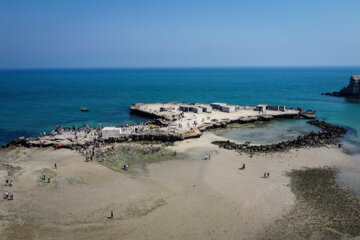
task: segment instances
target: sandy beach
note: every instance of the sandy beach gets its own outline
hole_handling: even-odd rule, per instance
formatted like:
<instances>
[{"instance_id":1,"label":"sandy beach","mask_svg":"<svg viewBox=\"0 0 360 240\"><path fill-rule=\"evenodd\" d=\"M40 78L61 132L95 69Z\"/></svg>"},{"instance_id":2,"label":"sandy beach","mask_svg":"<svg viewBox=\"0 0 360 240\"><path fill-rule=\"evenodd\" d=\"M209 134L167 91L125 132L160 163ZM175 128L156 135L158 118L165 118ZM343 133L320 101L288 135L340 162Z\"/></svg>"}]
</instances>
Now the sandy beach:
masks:
<instances>
[{"instance_id":1,"label":"sandy beach","mask_svg":"<svg viewBox=\"0 0 360 240\"><path fill-rule=\"evenodd\" d=\"M360 240L360 46L359 17L360 1L175 1L20 1L2 1L0 14L0 240Z\"/></svg>"},{"instance_id":2,"label":"sandy beach","mask_svg":"<svg viewBox=\"0 0 360 240\"><path fill-rule=\"evenodd\" d=\"M176 151L179 157L146 165L146 171L142 170L135 173L120 171L115 171L95 161L85 163L83 155L75 151L64 149L18 148L1 152L1 161L19 168L8 174L9 169L1 168L1 182L5 183L5 179L13 180L13 187L0 186L2 192L8 191L14 194L14 201L0 200L1 239L190 239L258 239L264 229L289 212L294 205L295 197L289 186L289 177L285 174L293 169L301 169L305 167L315 167L332 166L352 172L360 173L360 168L355 157L345 154L336 147L309 148L280 153L256 155L252 157L229 150L220 149L210 142L223 139L209 132L200 138L177 142L173 146L167 147L171 152ZM42 172L47 172L51 179L50 183L40 180ZM270 178L262 178L264 172L270 172ZM239 170L243 163L247 164L245 170ZM123 149L124 145L117 145L115 149ZM203 161L204 154L212 157ZM112 210L114 214L113 219L108 219ZM55 162L59 168L53 169Z\"/></svg>"}]
</instances>

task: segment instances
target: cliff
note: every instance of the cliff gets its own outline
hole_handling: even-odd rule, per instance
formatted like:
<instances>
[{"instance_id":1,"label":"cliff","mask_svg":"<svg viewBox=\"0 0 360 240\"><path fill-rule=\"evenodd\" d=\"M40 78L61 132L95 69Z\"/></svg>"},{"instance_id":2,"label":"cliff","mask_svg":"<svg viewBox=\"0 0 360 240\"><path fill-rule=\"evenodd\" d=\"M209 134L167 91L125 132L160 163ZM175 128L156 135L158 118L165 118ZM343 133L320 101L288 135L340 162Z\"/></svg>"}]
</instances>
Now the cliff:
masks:
<instances>
[{"instance_id":1,"label":"cliff","mask_svg":"<svg viewBox=\"0 0 360 240\"><path fill-rule=\"evenodd\" d=\"M330 96L342 97L355 98L360 99L360 75L355 75L351 76L349 85L338 92L326 93L324 94Z\"/></svg>"}]
</instances>

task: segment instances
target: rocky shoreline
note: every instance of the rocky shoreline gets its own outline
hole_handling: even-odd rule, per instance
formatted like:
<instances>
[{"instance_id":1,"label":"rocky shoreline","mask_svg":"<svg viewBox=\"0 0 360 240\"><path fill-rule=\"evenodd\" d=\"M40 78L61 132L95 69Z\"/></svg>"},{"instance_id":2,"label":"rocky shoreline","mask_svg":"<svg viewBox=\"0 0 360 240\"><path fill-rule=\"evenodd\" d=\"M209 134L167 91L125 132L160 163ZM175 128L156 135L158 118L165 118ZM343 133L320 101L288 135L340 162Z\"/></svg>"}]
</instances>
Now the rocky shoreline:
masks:
<instances>
[{"instance_id":1,"label":"rocky shoreline","mask_svg":"<svg viewBox=\"0 0 360 240\"><path fill-rule=\"evenodd\" d=\"M277 152L284 151L297 148L312 147L318 147L338 143L340 138L348 131L345 128L328 123L324 121L314 120L307 123L318 127L322 130L318 132L312 132L302 136L297 137L295 140L286 141L274 144L264 145L237 144L237 143L229 141L217 141L211 142L220 147L225 149L236 150L240 152L249 153L264 153Z\"/></svg>"},{"instance_id":2,"label":"rocky shoreline","mask_svg":"<svg viewBox=\"0 0 360 240\"><path fill-rule=\"evenodd\" d=\"M1 146L3 148L20 147L45 147L60 148L75 149L86 148L92 145L91 142L80 142L72 141L61 139L55 139L41 143L37 138L20 138L10 142ZM117 143L128 142L147 142L151 143L158 142L168 142L172 143L172 142L184 140L181 136L174 135L150 134L145 135L137 134L128 135L119 137L112 137L105 139L100 140L105 144ZM201 135L195 135L195 137L199 137Z\"/></svg>"},{"instance_id":3,"label":"rocky shoreline","mask_svg":"<svg viewBox=\"0 0 360 240\"><path fill-rule=\"evenodd\" d=\"M182 141L186 139L197 138L201 136L204 131L219 128L225 128L229 125L234 124L243 124L257 122L267 122L272 120L276 120L290 118L297 118L296 116L286 115L273 117L265 115L266 116L246 117L234 120L228 120L213 122L210 124L205 124L197 129L190 130L181 134L169 134L168 132L156 131L156 129L146 134L142 133L129 134L116 137L102 138L101 140L106 144L128 142L145 142L152 143L156 142L165 143L172 143L178 141ZM41 142L39 137L27 138L21 137L3 145L2 148L19 147L49 147L58 148L77 149L90 146L92 143L85 141L74 141L69 138L63 138L54 136L51 140ZM150 123L159 126L164 125L164 121L159 121L159 119L150 120ZM91 129L91 131L96 131L96 129Z\"/></svg>"}]
</instances>

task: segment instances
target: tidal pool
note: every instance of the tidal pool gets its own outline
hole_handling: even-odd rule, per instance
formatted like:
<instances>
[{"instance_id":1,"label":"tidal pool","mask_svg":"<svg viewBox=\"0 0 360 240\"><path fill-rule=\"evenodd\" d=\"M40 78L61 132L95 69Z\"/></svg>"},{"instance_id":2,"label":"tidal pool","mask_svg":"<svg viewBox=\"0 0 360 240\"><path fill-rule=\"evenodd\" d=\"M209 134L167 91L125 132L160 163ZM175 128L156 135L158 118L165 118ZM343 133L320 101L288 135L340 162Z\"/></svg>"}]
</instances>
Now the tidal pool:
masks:
<instances>
[{"instance_id":1,"label":"tidal pool","mask_svg":"<svg viewBox=\"0 0 360 240\"><path fill-rule=\"evenodd\" d=\"M260 122L244 124L235 124L231 125L226 128L222 129L218 129L212 130L215 134L241 143L250 142L256 145L272 144L295 139L299 136L313 131L314 132L321 130L317 127L306 123L307 120L292 120L279 120L268 122Z\"/></svg>"}]
</instances>

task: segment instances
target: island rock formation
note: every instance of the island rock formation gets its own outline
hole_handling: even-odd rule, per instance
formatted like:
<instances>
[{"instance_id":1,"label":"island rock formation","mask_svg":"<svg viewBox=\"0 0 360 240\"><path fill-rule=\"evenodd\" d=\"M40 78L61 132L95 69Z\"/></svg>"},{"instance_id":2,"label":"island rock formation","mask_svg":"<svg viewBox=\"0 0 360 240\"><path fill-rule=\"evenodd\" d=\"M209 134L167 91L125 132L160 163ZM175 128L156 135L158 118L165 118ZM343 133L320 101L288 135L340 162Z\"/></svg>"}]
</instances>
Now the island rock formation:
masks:
<instances>
[{"instance_id":1,"label":"island rock formation","mask_svg":"<svg viewBox=\"0 0 360 240\"><path fill-rule=\"evenodd\" d=\"M332 96L341 97L355 98L360 99L360 75L354 75L352 76L351 76L349 85L338 92L326 93L324 95Z\"/></svg>"}]
</instances>

